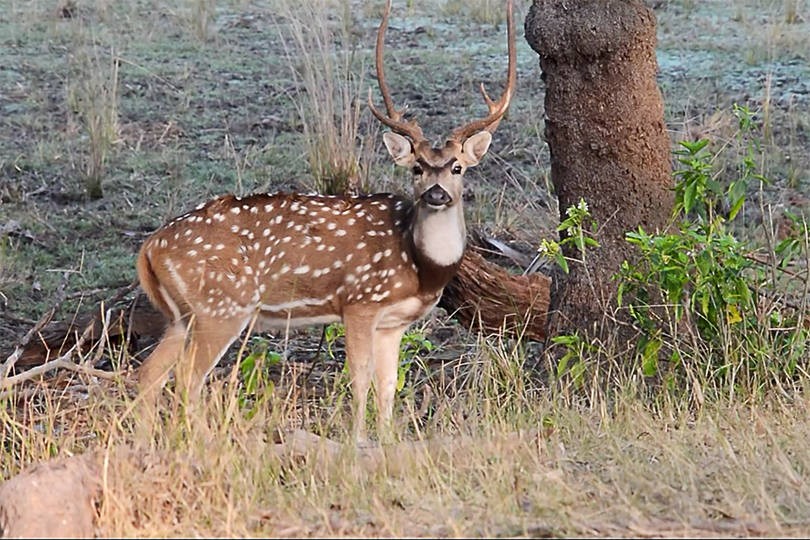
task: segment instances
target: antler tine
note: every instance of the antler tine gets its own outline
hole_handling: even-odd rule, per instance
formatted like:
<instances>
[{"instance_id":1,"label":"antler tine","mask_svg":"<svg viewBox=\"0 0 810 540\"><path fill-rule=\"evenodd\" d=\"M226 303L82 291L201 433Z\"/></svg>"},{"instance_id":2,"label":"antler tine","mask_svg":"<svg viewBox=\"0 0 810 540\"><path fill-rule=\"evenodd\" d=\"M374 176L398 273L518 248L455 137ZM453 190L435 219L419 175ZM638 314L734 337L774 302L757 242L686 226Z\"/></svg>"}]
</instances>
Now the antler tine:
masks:
<instances>
[{"instance_id":1,"label":"antler tine","mask_svg":"<svg viewBox=\"0 0 810 540\"><path fill-rule=\"evenodd\" d=\"M369 87L368 106L376 118L395 132L410 137L415 144L425 139L422 132L415 120L407 121L402 120L404 110L398 111L395 107L385 80L383 59L384 51L384 40L391 8L391 0L388 0L383 18L378 31L376 46L376 69L378 82L388 115L386 116L379 112L373 104L371 87Z\"/></svg>"},{"instance_id":2,"label":"antler tine","mask_svg":"<svg viewBox=\"0 0 810 540\"><path fill-rule=\"evenodd\" d=\"M397 111L392 100L385 78L384 69L384 40L387 29L392 4L392 0L387 0L386 9L378 31L375 50L376 56L376 68L377 78L387 111L388 115L393 121L401 121L403 111Z\"/></svg>"},{"instance_id":3,"label":"antler tine","mask_svg":"<svg viewBox=\"0 0 810 540\"><path fill-rule=\"evenodd\" d=\"M452 139L460 142L479 131L485 130L493 132L508 109L513 95L516 81L516 49L513 10L513 0L508 0L507 7L508 60L508 74L506 86L500 99L496 102L489 97L482 82L480 90L489 110L489 116L465 125L455 130L451 135Z\"/></svg>"}]
</instances>

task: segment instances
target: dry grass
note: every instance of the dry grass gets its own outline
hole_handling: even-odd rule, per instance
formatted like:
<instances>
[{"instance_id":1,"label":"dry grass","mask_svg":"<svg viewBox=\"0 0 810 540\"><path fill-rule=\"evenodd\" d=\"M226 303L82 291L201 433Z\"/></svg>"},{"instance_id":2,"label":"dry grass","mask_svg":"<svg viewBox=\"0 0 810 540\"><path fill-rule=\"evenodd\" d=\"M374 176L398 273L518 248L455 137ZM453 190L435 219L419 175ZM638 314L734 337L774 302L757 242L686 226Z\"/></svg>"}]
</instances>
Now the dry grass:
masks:
<instances>
[{"instance_id":1,"label":"dry grass","mask_svg":"<svg viewBox=\"0 0 810 540\"><path fill-rule=\"evenodd\" d=\"M203 421L190 431L182 411L170 412L151 449L137 457L122 449L133 440L124 386L78 378L61 389L44 387L17 407L3 408L1 453L9 475L28 463L88 448L110 453L98 523L101 535L128 536L508 536L651 536L808 535L810 456L805 448L810 426L806 399L773 398L757 403L712 403L696 409L683 399L646 401L633 394L629 380L602 392L587 406L579 399L564 401L529 378L521 367L519 348L495 344L444 370L451 375L425 418L417 418L409 392L398 402L399 431L405 439L446 436L477 440L463 450L414 456L372 473L358 469L352 454L326 465L312 458L291 463L279 459L270 447L275 429L302 426L311 431L342 438L347 433L348 409L339 401L344 391L341 373L333 373L334 384L322 399L305 399L290 385L292 368L285 368L265 405L250 419L236 403L241 387L226 374L210 385ZM538 438L528 430L551 427ZM515 441L507 435L519 430L524 434Z\"/></svg>"},{"instance_id":2,"label":"dry grass","mask_svg":"<svg viewBox=\"0 0 810 540\"><path fill-rule=\"evenodd\" d=\"M310 0L298 1L278 0L276 8L286 20L287 28L280 33L290 37L285 47L294 77L300 84L298 93L294 97L303 127L306 141L308 158L315 191L325 194L339 194L367 187L373 163L373 145L378 133L375 121L362 124L361 113L365 108L365 59L356 46L349 0L341 0L339 7L327 0Z\"/></svg>"},{"instance_id":3,"label":"dry grass","mask_svg":"<svg viewBox=\"0 0 810 540\"><path fill-rule=\"evenodd\" d=\"M211 40L215 33L216 9L216 0L188 0L189 10L187 16L187 23L194 37L203 43Z\"/></svg>"},{"instance_id":4,"label":"dry grass","mask_svg":"<svg viewBox=\"0 0 810 540\"><path fill-rule=\"evenodd\" d=\"M489 24L497 26L505 22L504 2L500 0L446 0L442 5L441 9L442 13L448 16L468 18L473 22L481 24ZM532 2L521 0L515 1L516 7L517 18L520 18L520 14L525 14Z\"/></svg>"},{"instance_id":5,"label":"dry grass","mask_svg":"<svg viewBox=\"0 0 810 540\"><path fill-rule=\"evenodd\" d=\"M73 79L68 87L67 106L78 114L83 128L83 139L82 164L85 188L91 199L103 198L103 183L107 161L117 139L119 131L118 113L119 99L118 76L119 62L114 49L110 49L108 54L101 53L98 46L94 45L90 48L80 46L71 58L73 75Z\"/></svg>"}]
</instances>

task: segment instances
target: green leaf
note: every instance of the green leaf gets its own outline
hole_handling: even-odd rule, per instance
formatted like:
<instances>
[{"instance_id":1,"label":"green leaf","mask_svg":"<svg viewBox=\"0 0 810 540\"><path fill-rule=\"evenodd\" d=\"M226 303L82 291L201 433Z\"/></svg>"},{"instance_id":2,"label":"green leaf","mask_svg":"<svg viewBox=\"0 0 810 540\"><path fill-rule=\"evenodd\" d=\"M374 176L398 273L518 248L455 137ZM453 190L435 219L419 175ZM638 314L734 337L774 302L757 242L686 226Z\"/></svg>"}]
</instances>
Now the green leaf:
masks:
<instances>
[{"instance_id":1,"label":"green leaf","mask_svg":"<svg viewBox=\"0 0 810 540\"><path fill-rule=\"evenodd\" d=\"M558 264L565 273L568 274L569 272L569 267L567 261L561 251L556 254L556 260Z\"/></svg>"},{"instance_id":2,"label":"green leaf","mask_svg":"<svg viewBox=\"0 0 810 540\"><path fill-rule=\"evenodd\" d=\"M782 241L776 246L775 251L778 254L780 254L786 250L792 244L796 242L795 238L789 237Z\"/></svg>"},{"instance_id":3,"label":"green leaf","mask_svg":"<svg viewBox=\"0 0 810 540\"><path fill-rule=\"evenodd\" d=\"M396 387L396 391L399 392L404 388L405 382L406 372L407 370L401 367L398 370L398 375Z\"/></svg>"},{"instance_id":4,"label":"green leaf","mask_svg":"<svg viewBox=\"0 0 810 540\"><path fill-rule=\"evenodd\" d=\"M594 239L589 237L584 237L584 241L586 245L593 247L599 247L599 243Z\"/></svg>"},{"instance_id":5,"label":"green leaf","mask_svg":"<svg viewBox=\"0 0 810 540\"><path fill-rule=\"evenodd\" d=\"M583 379L585 372L586 367L584 361L580 359L571 367L571 373L574 383L578 386L582 386Z\"/></svg>"},{"instance_id":6,"label":"green leaf","mask_svg":"<svg viewBox=\"0 0 810 540\"><path fill-rule=\"evenodd\" d=\"M255 355L251 354L242 360L240 367L240 372L242 376L246 379L253 371L255 367Z\"/></svg>"},{"instance_id":7,"label":"green leaf","mask_svg":"<svg viewBox=\"0 0 810 540\"><path fill-rule=\"evenodd\" d=\"M557 378L560 379L565 373L567 369L569 361L574 355L571 353L566 353L560 360L557 369Z\"/></svg>"},{"instance_id":8,"label":"green leaf","mask_svg":"<svg viewBox=\"0 0 810 540\"><path fill-rule=\"evenodd\" d=\"M684 213L688 215L694 206L696 196L697 188L696 183L690 183L686 188L684 195Z\"/></svg>"},{"instance_id":9,"label":"green leaf","mask_svg":"<svg viewBox=\"0 0 810 540\"><path fill-rule=\"evenodd\" d=\"M743 206L745 201L744 197L739 198L732 208L729 215L729 219L732 220L734 219L739 211Z\"/></svg>"},{"instance_id":10,"label":"green leaf","mask_svg":"<svg viewBox=\"0 0 810 540\"><path fill-rule=\"evenodd\" d=\"M742 280L738 280L736 286L738 295L742 298L744 302L744 306L750 306L752 302L751 295L751 291L747 284Z\"/></svg>"},{"instance_id":11,"label":"green leaf","mask_svg":"<svg viewBox=\"0 0 810 540\"><path fill-rule=\"evenodd\" d=\"M660 339L655 338L648 341L644 349L642 364L643 373L647 376L652 376L657 372L658 362L658 351L660 350L662 343Z\"/></svg>"},{"instance_id":12,"label":"green leaf","mask_svg":"<svg viewBox=\"0 0 810 540\"><path fill-rule=\"evenodd\" d=\"M709 143L709 139L702 139L697 141L679 141L679 144L688 150L689 154L695 155L703 149Z\"/></svg>"},{"instance_id":13,"label":"green leaf","mask_svg":"<svg viewBox=\"0 0 810 540\"><path fill-rule=\"evenodd\" d=\"M722 186L719 182L713 179L709 179L706 184L707 188L717 195L721 195L723 191Z\"/></svg>"}]
</instances>

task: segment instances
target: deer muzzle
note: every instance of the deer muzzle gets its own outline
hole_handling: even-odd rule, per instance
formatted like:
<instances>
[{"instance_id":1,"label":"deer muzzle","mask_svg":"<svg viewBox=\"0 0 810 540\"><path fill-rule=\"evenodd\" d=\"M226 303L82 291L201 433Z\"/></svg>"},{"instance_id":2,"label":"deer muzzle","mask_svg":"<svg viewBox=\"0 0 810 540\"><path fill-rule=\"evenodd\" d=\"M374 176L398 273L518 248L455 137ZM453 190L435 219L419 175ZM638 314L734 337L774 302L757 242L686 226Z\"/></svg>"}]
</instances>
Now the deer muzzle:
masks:
<instances>
[{"instance_id":1,"label":"deer muzzle","mask_svg":"<svg viewBox=\"0 0 810 540\"><path fill-rule=\"evenodd\" d=\"M434 184L432 187L424 192L421 197L429 206L438 208L445 206L452 202L452 198L448 192L438 184Z\"/></svg>"}]
</instances>

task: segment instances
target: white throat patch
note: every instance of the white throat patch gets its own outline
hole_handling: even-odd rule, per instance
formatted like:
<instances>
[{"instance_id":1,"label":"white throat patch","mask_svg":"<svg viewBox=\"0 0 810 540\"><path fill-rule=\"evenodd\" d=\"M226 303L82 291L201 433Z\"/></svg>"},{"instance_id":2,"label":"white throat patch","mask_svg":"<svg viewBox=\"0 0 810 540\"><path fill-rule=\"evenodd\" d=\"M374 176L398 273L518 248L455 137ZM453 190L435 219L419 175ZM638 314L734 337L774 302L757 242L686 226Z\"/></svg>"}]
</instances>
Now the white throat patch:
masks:
<instances>
[{"instance_id":1,"label":"white throat patch","mask_svg":"<svg viewBox=\"0 0 810 540\"><path fill-rule=\"evenodd\" d=\"M449 266L458 262L463 254L466 238L466 230L463 217L463 211L460 203L449 208L438 211L425 210L426 217L414 227L414 241L416 249L423 255L436 264L442 266Z\"/></svg>"}]
</instances>

